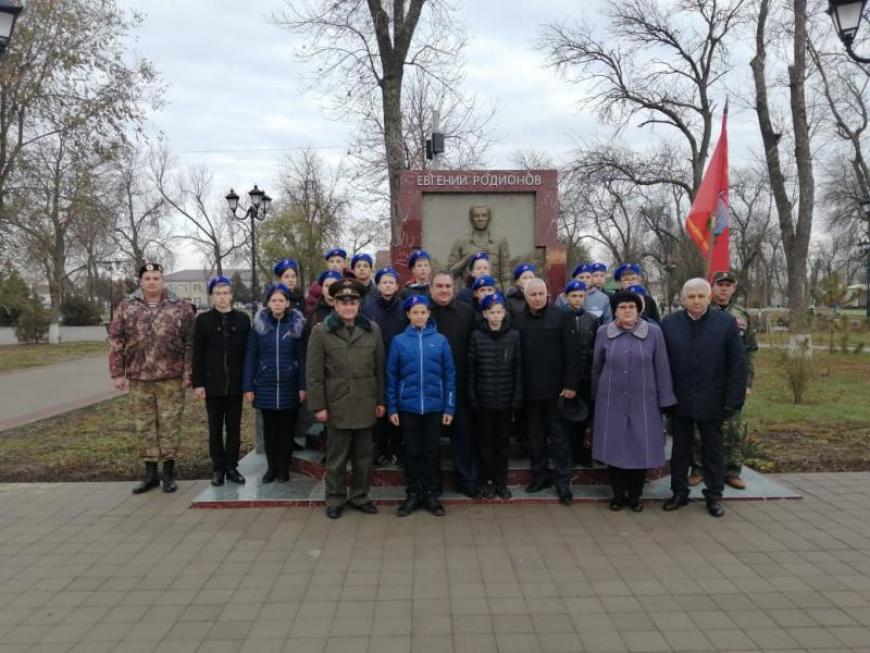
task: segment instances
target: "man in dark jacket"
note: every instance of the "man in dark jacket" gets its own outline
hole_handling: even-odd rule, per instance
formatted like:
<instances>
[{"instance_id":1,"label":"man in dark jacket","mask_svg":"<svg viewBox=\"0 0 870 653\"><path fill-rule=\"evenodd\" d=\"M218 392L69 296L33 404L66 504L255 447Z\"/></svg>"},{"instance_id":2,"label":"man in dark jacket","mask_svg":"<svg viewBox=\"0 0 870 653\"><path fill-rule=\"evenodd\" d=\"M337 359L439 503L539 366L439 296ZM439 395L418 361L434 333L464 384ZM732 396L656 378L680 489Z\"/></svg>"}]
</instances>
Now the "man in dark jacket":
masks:
<instances>
[{"instance_id":1,"label":"man in dark jacket","mask_svg":"<svg viewBox=\"0 0 870 653\"><path fill-rule=\"evenodd\" d=\"M399 297L398 274L395 269L388 267L379 269L374 275L376 289L366 296L361 313L378 324L383 339L385 355L389 353L390 344L393 338L404 330L407 324L407 319ZM403 449L400 429L392 424L386 415L378 420L375 430L375 441L376 447L375 464L380 466L394 464L401 464Z\"/></svg>"},{"instance_id":2,"label":"man in dark jacket","mask_svg":"<svg viewBox=\"0 0 870 653\"><path fill-rule=\"evenodd\" d=\"M572 336L579 355L578 362L579 379L578 396L589 408L588 418L584 422L567 424L572 453L577 461L584 467L592 467L591 446L591 432L593 409L593 402L591 390L591 368L597 330L603 320L585 309L588 288L584 282L574 279L567 284L564 291L565 303L562 308L569 316Z\"/></svg>"},{"instance_id":3,"label":"man in dark jacket","mask_svg":"<svg viewBox=\"0 0 870 653\"><path fill-rule=\"evenodd\" d=\"M475 311L469 304L454 299L454 283L452 275L447 271L439 271L433 276L430 288L432 302L432 316L438 331L446 337L452 349L456 370L457 403L454 419L449 428L453 455L456 490L472 498L480 496L472 432L471 415L467 391L467 377L469 342L475 323Z\"/></svg>"},{"instance_id":4,"label":"man in dark jacket","mask_svg":"<svg viewBox=\"0 0 870 653\"><path fill-rule=\"evenodd\" d=\"M710 310L711 288L707 280L696 278L686 282L682 290L683 311L678 311L666 317L661 326L667 347L677 404L672 420L673 444L671 459L671 488L674 494L664 505L665 510L675 510L688 503L688 472L692 456L693 428L697 426L702 440L706 503L711 516L720 517L725 513L720 503L724 486L723 421L742 407L746 392L746 366L744 349L734 317L719 310Z\"/></svg>"},{"instance_id":5,"label":"man in dark jacket","mask_svg":"<svg viewBox=\"0 0 870 653\"><path fill-rule=\"evenodd\" d=\"M213 466L212 485L219 486L224 484L224 477L233 483L244 484L245 480L237 469L240 446L240 429L242 413L242 376L250 319L245 313L233 309L233 291L230 279L218 275L208 282L208 291L213 303L212 309L199 315L196 319L194 330L192 383L196 397L205 400L209 426L209 451ZM226 443L223 436L224 424L226 428Z\"/></svg>"},{"instance_id":6,"label":"man in dark jacket","mask_svg":"<svg viewBox=\"0 0 870 653\"><path fill-rule=\"evenodd\" d=\"M524 392L534 479L525 491L533 493L553 485L548 459L552 458L556 469L556 489L561 503L568 505L574 500L570 488L570 448L563 422L558 410L558 400L561 395L570 400L576 396L579 380L578 354L568 314L557 308L549 305L546 283L540 279L531 279L524 285L527 308L515 317L514 326L521 334L525 387Z\"/></svg>"}]
</instances>

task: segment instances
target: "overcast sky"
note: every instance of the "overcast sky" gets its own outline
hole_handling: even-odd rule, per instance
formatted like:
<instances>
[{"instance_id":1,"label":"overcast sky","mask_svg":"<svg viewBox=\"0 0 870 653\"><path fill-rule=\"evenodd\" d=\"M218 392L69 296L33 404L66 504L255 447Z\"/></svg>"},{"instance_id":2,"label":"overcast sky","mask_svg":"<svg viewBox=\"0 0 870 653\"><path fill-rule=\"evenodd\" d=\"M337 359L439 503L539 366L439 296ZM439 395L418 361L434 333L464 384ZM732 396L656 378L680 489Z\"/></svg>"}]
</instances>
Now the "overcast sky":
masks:
<instances>
[{"instance_id":1,"label":"overcast sky","mask_svg":"<svg viewBox=\"0 0 870 653\"><path fill-rule=\"evenodd\" d=\"M301 77L309 69L292 57L300 38L268 22L270 11L284 7L284 0L260 0L242 3L235 0L121 0L121 5L145 13L135 47L154 64L167 86L166 107L151 118L149 132L163 132L182 164L207 164L213 173L215 194L224 193L232 185L241 195L256 183L268 191L274 188L278 164L288 151L309 146L317 148L333 163L346 156L351 126L327 119L315 95L303 93ZM503 139L489 151L489 165L494 168L511 167L511 155L520 148L534 148L548 152L557 161L564 159L577 139L599 137L610 128L601 125L594 114L578 110L582 89L568 84L543 67L541 55L531 48L540 24L582 14L594 22L602 0L467 0L458 3L458 17L471 37L467 57L467 88L475 92L484 105L497 99L501 107L495 127ZM753 114L736 106L732 98L729 131L732 162L739 163L757 143L757 129ZM728 85L737 89L746 81L750 52L738 43ZM197 256L187 253L180 256L175 268L196 266ZM633 140L643 136L638 130L627 133Z\"/></svg>"}]
</instances>

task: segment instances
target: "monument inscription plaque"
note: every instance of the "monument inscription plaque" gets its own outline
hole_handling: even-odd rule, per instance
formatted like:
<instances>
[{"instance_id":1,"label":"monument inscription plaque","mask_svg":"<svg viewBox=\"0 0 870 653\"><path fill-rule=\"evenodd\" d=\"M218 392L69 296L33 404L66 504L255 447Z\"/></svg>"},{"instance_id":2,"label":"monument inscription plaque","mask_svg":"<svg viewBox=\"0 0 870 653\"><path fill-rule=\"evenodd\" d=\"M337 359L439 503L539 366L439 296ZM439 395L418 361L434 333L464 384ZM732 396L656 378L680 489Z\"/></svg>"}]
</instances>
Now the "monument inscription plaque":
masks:
<instances>
[{"instance_id":1,"label":"monument inscription plaque","mask_svg":"<svg viewBox=\"0 0 870 653\"><path fill-rule=\"evenodd\" d=\"M400 180L400 244L391 250L392 259L405 279L409 275L405 261L411 250L422 247L433 256L436 266L449 268L457 279L463 276L466 259L478 251L485 251L490 254L494 275L506 290L512 283L512 268L520 262L534 262L554 295L561 290L566 274L565 248L558 243L556 219L558 207L557 173L553 170L526 171L404 171Z\"/></svg>"}]
</instances>

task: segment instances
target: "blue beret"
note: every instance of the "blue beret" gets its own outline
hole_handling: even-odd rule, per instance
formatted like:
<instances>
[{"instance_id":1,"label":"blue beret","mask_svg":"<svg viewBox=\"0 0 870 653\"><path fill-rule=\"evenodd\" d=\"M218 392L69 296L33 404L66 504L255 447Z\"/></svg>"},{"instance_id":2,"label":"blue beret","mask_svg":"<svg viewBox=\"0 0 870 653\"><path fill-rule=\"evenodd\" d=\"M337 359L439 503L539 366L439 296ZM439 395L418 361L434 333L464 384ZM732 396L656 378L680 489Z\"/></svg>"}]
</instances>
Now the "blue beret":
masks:
<instances>
[{"instance_id":1,"label":"blue beret","mask_svg":"<svg viewBox=\"0 0 870 653\"><path fill-rule=\"evenodd\" d=\"M644 286L639 284L634 284L625 289L630 292L633 292L639 295L644 296L649 294Z\"/></svg>"},{"instance_id":2,"label":"blue beret","mask_svg":"<svg viewBox=\"0 0 870 653\"><path fill-rule=\"evenodd\" d=\"M344 278L343 274L337 271L333 270L326 270L319 275L318 280L318 284L322 285L326 279L331 278L339 280Z\"/></svg>"},{"instance_id":3,"label":"blue beret","mask_svg":"<svg viewBox=\"0 0 870 653\"><path fill-rule=\"evenodd\" d=\"M519 265L515 268L513 273L513 277L516 282L519 278L524 272L531 271L532 273L536 273L536 265L529 263L524 263Z\"/></svg>"},{"instance_id":4,"label":"blue beret","mask_svg":"<svg viewBox=\"0 0 870 653\"><path fill-rule=\"evenodd\" d=\"M327 260L333 257L338 256L343 257L341 258L347 259L347 253L345 249L339 248L333 248L326 252L323 259Z\"/></svg>"},{"instance_id":5,"label":"blue beret","mask_svg":"<svg viewBox=\"0 0 870 653\"><path fill-rule=\"evenodd\" d=\"M232 287L232 283L230 279L224 276L216 276L209 280L207 288L208 290L208 294L211 295L215 286L220 285L224 285Z\"/></svg>"},{"instance_id":6,"label":"blue beret","mask_svg":"<svg viewBox=\"0 0 870 653\"><path fill-rule=\"evenodd\" d=\"M607 265L601 262L597 262L590 265L590 272L607 272Z\"/></svg>"},{"instance_id":7,"label":"blue beret","mask_svg":"<svg viewBox=\"0 0 870 653\"><path fill-rule=\"evenodd\" d=\"M620 280L623 275L627 272L633 272L634 274L641 275L641 269L639 265L634 263L626 263L619 266L615 271L613 275L615 280Z\"/></svg>"},{"instance_id":8,"label":"blue beret","mask_svg":"<svg viewBox=\"0 0 870 653\"><path fill-rule=\"evenodd\" d=\"M265 296L267 301L271 296L277 292L282 293L290 302L290 297L291 293L290 289L283 283L275 283L269 285L266 290Z\"/></svg>"},{"instance_id":9,"label":"blue beret","mask_svg":"<svg viewBox=\"0 0 870 653\"><path fill-rule=\"evenodd\" d=\"M430 305L430 301L428 297L424 295L413 295L404 300L402 306L404 311L409 311L414 305L422 305L428 308Z\"/></svg>"},{"instance_id":10,"label":"blue beret","mask_svg":"<svg viewBox=\"0 0 870 653\"><path fill-rule=\"evenodd\" d=\"M399 277L397 272L394 268L390 267L385 267L378 269L374 276L375 283L378 284L381 279L384 275L389 275L393 276L397 281Z\"/></svg>"},{"instance_id":11,"label":"blue beret","mask_svg":"<svg viewBox=\"0 0 870 653\"><path fill-rule=\"evenodd\" d=\"M587 287L585 283L579 280L570 280L566 286L564 291L567 296L570 292L579 291L586 291Z\"/></svg>"},{"instance_id":12,"label":"blue beret","mask_svg":"<svg viewBox=\"0 0 870 653\"><path fill-rule=\"evenodd\" d=\"M468 269L470 270L473 266L476 261L480 260L484 260L489 261L490 259L489 255L485 252L481 251L476 253L468 259Z\"/></svg>"},{"instance_id":13,"label":"blue beret","mask_svg":"<svg viewBox=\"0 0 870 653\"><path fill-rule=\"evenodd\" d=\"M502 306L506 306L506 301L504 296L500 292L496 292L483 298L481 302L481 306L483 310L487 310L491 308L494 304L501 304Z\"/></svg>"},{"instance_id":14,"label":"blue beret","mask_svg":"<svg viewBox=\"0 0 870 653\"><path fill-rule=\"evenodd\" d=\"M273 271L276 277L280 277L287 269L292 269L298 273L298 264L296 260L288 258L286 258L276 262L273 267Z\"/></svg>"},{"instance_id":15,"label":"blue beret","mask_svg":"<svg viewBox=\"0 0 870 653\"><path fill-rule=\"evenodd\" d=\"M572 277L576 277L580 273L592 273L592 265L588 263L581 263L576 266L571 274Z\"/></svg>"},{"instance_id":16,"label":"blue beret","mask_svg":"<svg viewBox=\"0 0 870 653\"><path fill-rule=\"evenodd\" d=\"M417 261L420 259L424 259L431 260L430 254L424 250L421 249L412 251L408 258L408 268L412 269Z\"/></svg>"},{"instance_id":17,"label":"blue beret","mask_svg":"<svg viewBox=\"0 0 870 653\"><path fill-rule=\"evenodd\" d=\"M351 264L352 269L359 261L363 261L368 262L369 266L373 266L373 258L369 254L365 253L357 253L352 257Z\"/></svg>"},{"instance_id":18,"label":"blue beret","mask_svg":"<svg viewBox=\"0 0 870 653\"><path fill-rule=\"evenodd\" d=\"M496 287L496 281L492 276L484 275L475 279L471 287L472 291L476 291L480 288L489 286L492 287Z\"/></svg>"}]
</instances>

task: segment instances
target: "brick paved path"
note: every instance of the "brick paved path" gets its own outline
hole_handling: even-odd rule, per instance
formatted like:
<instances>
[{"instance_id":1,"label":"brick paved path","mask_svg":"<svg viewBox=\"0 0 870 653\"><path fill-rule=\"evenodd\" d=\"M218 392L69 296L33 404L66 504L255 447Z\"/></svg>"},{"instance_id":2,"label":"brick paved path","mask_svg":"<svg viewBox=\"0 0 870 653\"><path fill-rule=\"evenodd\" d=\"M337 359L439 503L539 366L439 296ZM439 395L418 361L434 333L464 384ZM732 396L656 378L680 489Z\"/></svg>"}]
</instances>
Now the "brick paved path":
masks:
<instances>
[{"instance_id":1,"label":"brick paved path","mask_svg":"<svg viewBox=\"0 0 870 653\"><path fill-rule=\"evenodd\" d=\"M870 650L870 473L779 476L806 496L803 501L729 502L724 520L713 520L698 503L668 515L652 505L642 514L610 513L605 505L545 506L453 506L445 519L419 513L401 521L386 511L374 517L354 513L332 522L318 509L191 510L187 507L205 483L183 481L177 495L131 496L129 483L0 485L0 651L188 651L389 652L678 651Z\"/></svg>"}]
</instances>

